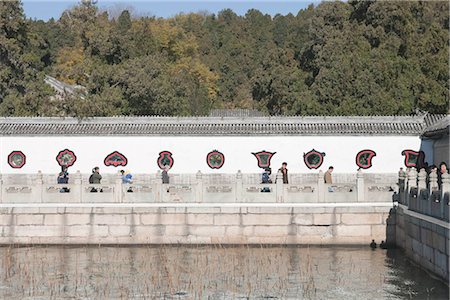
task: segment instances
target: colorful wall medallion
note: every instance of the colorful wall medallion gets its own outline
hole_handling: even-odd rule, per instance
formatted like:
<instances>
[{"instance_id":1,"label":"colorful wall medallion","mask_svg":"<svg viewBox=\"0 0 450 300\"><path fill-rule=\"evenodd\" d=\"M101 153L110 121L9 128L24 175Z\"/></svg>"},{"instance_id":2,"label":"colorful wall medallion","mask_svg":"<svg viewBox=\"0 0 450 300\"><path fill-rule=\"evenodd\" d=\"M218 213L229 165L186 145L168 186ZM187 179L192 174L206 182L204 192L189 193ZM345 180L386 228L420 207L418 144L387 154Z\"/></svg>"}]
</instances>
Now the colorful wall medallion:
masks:
<instances>
[{"instance_id":1,"label":"colorful wall medallion","mask_svg":"<svg viewBox=\"0 0 450 300\"><path fill-rule=\"evenodd\" d=\"M316 151L317 150L313 149L312 150L306 153L304 153L304 161L306 165L309 169L318 169L322 164L324 159L325 153Z\"/></svg>"},{"instance_id":2,"label":"colorful wall medallion","mask_svg":"<svg viewBox=\"0 0 450 300\"><path fill-rule=\"evenodd\" d=\"M264 150L256 153L251 153L257 158L258 166L258 167L263 168L271 167L270 166L270 161L273 155L277 153L275 152L268 152Z\"/></svg>"},{"instance_id":3,"label":"colorful wall medallion","mask_svg":"<svg viewBox=\"0 0 450 300\"><path fill-rule=\"evenodd\" d=\"M25 165L26 161L26 156L20 151L12 151L8 156L8 164L13 168L21 168Z\"/></svg>"},{"instance_id":4,"label":"colorful wall medallion","mask_svg":"<svg viewBox=\"0 0 450 300\"><path fill-rule=\"evenodd\" d=\"M60 151L56 157L56 159L59 165L68 167L72 166L75 162L77 158L73 151L72 151L68 149L63 149L65 150Z\"/></svg>"},{"instance_id":5,"label":"colorful wall medallion","mask_svg":"<svg viewBox=\"0 0 450 300\"><path fill-rule=\"evenodd\" d=\"M104 161L105 166L115 166L113 167L122 166L126 166L128 161L126 157L124 155L117 151L115 151L108 155L107 155Z\"/></svg>"},{"instance_id":6,"label":"colorful wall medallion","mask_svg":"<svg viewBox=\"0 0 450 300\"><path fill-rule=\"evenodd\" d=\"M361 150L356 156L356 162L357 166L363 169L367 169L371 167L372 167L372 158L376 156L376 155L375 151L366 149L367 150Z\"/></svg>"},{"instance_id":7,"label":"colorful wall medallion","mask_svg":"<svg viewBox=\"0 0 450 300\"><path fill-rule=\"evenodd\" d=\"M159 156L157 160L157 163L160 169L164 169L164 166L168 165L171 169L174 163L174 160L170 151L163 151L159 153Z\"/></svg>"},{"instance_id":8,"label":"colorful wall medallion","mask_svg":"<svg viewBox=\"0 0 450 300\"><path fill-rule=\"evenodd\" d=\"M211 169L219 169L224 165L225 159L224 155L220 152L217 150L213 150L207 154L206 160L208 165Z\"/></svg>"}]
</instances>

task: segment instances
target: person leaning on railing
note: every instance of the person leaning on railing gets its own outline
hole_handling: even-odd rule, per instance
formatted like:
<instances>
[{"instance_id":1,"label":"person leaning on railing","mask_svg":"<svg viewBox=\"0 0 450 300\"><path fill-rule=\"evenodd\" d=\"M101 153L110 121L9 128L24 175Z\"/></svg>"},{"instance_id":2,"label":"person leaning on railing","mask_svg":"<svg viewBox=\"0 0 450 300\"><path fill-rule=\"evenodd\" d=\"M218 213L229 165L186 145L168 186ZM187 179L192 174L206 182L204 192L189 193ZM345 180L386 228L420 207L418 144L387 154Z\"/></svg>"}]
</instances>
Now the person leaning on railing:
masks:
<instances>
[{"instance_id":1,"label":"person leaning on railing","mask_svg":"<svg viewBox=\"0 0 450 300\"><path fill-rule=\"evenodd\" d=\"M95 167L92 169L92 173L89 178L89 183L92 184L100 184L102 179L102 177L99 172L99 167ZM98 190L94 187L93 186L90 192L98 192ZM100 192L103 192L102 188L101 190L100 188Z\"/></svg>"},{"instance_id":2,"label":"person leaning on railing","mask_svg":"<svg viewBox=\"0 0 450 300\"><path fill-rule=\"evenodd\" d=\"M68 170L67 166L63 165L62 167L61 165L61 172L58 174L57 181L58 184L68 184L69 177ZM70 192L70 189L67 187L62 187L60 190L61 193L65 193Z\"/></svg>"},{"instance_id":3,"label":"person leaning on railing","mask_svg":"<svg viewBox=\"0 0 450 300\"><path fill-rule=\"evenodd\" d=\"M447 164L445 162L441 162L439 166L438 175L438 186L439 190L441 189L442 181L442 175L449 172L448 171Z\"/></svg>"}]
</instances>

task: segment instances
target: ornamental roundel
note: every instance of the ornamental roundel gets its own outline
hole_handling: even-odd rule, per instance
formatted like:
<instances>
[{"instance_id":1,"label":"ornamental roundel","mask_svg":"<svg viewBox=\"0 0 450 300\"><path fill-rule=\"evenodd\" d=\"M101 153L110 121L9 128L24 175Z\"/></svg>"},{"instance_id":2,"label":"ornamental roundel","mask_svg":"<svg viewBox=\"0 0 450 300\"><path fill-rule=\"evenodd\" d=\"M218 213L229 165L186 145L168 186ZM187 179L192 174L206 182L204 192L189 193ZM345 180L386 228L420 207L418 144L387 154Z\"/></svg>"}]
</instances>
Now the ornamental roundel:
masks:
<instances>
[{"instance_id":1,"label":"ornamental roundel","mask_svg":"<svg viewBox=\"0 0 450 300\"><path fill-rule=\"evenodd\" d=\"M325 153L316 151L317 150L313 149L312 150L306 153L304 153L304 161L306 165L309 169L318 169L322 164L324 159Z\"/></svg>"},{"instance_id":2,"label":"ornamental roundel","mask_svg":"<svg viewBox=\"0 0 450 300\"><path fill-rule=\"evenodd\" d=\"M60 151L56 157L56 159L59 165L68 167L72 166L75 162L77 158L73 151L72 151L68 149L63 149L65 150Z\"/></svg>"},{"instance_id":3,"label":"ornamental roundel","mask_svg":"<svg viewBox=\"0 0 450 300\"><path fill-rule=\"evenodd\" d=\"M115 151L106 156L106 157L104 160L105 167L106 166L115 166L113 167L122 166L126 166L128 161L126 157L124 155L117 151Z\"/></svg>"},{"instance_id":4,"label":"ornamental roundel","mask_svg":"<svg viewBox=\"0 0 450 300\"><path fill-rule=\"evenodd\" d=\"M25 165L26 161L26 156L20 151L12 151L8 156L8 164L13 168L21 168Z\"/></svg>"},{"instance_id":5,"label":"ornamental roundel","mask_svg":"<svg viewBox=\"0 0 450 300\"><path fill-rule=\"evenodd\" d=\"M404 150L400 153L405 157L404 163L406 167L416 167L416 168L420 167L424 165L425 155L426 154L422 151L416 151L408 149Z\"/></svg>"},{"instance_id":6,"label":"ornamental roundel","mask_svg":"<svg viewBox=\"0 0 450 300\"><path fill-rule=\"evenodd\" d=\"M364 149L366 150L361 150L356 156L356 162L357 166L363 169L367 169L371 167L372 167L372 158L376 156L376 152L372 150Z\"/></svg>"},{"instance_id":7,"label":"ornamental roundel","mask_svg":"<svg viewBox=\"0 0 450 300\"><path fill-rule=\"evenodd\" d=\"M213 150L207 154L206 160L208 165L211 169L219 169L224 165L225 159L224 154L220 152L217 150Z\"/></svg>"},{"instance_id":8,"label":"ornamental roundel","mask_svg":"<svg viewBox=\"0 0 450 300\"><path fill-rule=\"evenodd\" d=\"M171 169L174 163L174 160L170 151L163 151L159 153L159 156L157 160L157 163L160 169L164 169L165 166L169 166Z\"/></svg>"},{"instance_id":9,"label":"ornamental roundel","mask_svg":"<svg viewBox=\"0 0 450 300\"><path fill-rule=\"evenodd\" d=\"M268 152L264 150L256 153L251 152L257 158L258 166L258 167L262 168L266 168L270 167L270 161L273 155L277 153L275 152Z\"/></svg>"}]
</instances>

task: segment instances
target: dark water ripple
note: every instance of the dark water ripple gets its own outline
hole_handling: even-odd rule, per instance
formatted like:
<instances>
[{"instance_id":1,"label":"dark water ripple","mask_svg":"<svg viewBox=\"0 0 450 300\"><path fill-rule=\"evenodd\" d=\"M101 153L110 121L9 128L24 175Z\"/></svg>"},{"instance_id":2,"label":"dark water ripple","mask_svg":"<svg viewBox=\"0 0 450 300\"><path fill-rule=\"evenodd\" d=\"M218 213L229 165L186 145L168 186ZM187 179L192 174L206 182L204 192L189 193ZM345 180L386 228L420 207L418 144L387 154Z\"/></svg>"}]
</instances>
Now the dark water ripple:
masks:
<instances>
[{"instance_id":1,"label":"dark water ripple","mask_svg":"<svg viewBox=\"0 0 450 300\"><path fill-rule=\"evenodd\" d=\"M405 258L402 251L349 247L221 247L217 246L99 247L1 247L0 299L347 299L449 299L449 290L446 284L432 277Z\"/></svg>"}]
</instances>

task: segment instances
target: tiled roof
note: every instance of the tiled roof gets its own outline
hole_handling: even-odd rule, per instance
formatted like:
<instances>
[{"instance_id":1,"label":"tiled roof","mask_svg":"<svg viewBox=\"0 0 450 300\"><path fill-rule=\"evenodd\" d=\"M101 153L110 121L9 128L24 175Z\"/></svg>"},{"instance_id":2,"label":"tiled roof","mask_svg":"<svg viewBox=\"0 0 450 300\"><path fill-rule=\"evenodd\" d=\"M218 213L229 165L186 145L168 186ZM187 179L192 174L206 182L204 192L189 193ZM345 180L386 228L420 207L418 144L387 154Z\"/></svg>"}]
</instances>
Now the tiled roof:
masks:
<instances>
[{"instance_id":1,"label":"tiled roof","mask_svg":"<svg viewBox=\"0 0 450 300\"><path fill-rule=\"evenodd\" d=\"M226 135L357 135L420 135L426 127L425 115L419 116L389 116L355 117L348 116L334 117L278 117L178 117L98 117L80 120L75 118L23 117L8 117L0 118L0 136L70 135L74 136L81 135L139 135L149 136L174 135L215 136Z\"/></svg>"},{"instance_id":2,"label":"tiled roof","mask_svg":"<svg viewBox=\"0 0 450 300\"><path fill-rule=\"evenodd\" d=\"M449 133L450 119L450 115L448 115L433 123L435 124L431 124L424 129L423 135L427 137L435 136L444 133L448 134Z\"/></svg>"}]
</instances>

